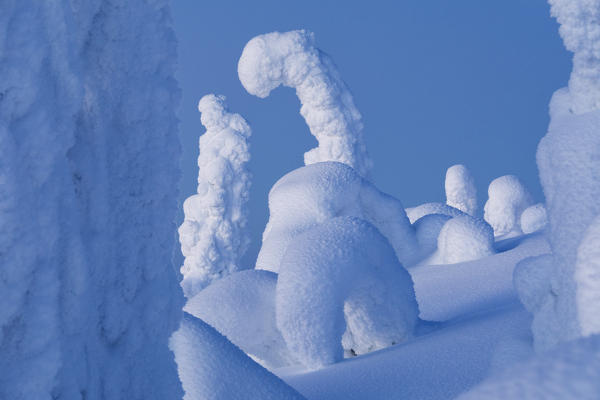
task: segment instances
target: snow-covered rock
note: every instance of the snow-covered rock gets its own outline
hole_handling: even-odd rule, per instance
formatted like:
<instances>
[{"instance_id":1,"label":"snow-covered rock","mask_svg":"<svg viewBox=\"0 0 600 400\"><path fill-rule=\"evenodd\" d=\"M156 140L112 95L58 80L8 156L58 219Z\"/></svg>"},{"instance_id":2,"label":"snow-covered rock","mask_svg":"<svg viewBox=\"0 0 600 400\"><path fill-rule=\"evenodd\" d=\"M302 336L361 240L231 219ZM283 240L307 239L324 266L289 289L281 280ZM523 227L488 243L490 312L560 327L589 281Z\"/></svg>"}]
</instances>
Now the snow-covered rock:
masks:
<instances>
[{"instance_id":1,"label":"snow-covered rock","mask_svg":"<svg viewBox=\"0 0 600 400\"><path fill-rule=\"evenodd\" d=\"M469 215L475 216L477 209L477 193L474 180L468 168L460 163L449 168L446 173L445 183L446 203L450 206L460 210Z\"/></svg>"},{"instance_id":2,"label":"snow-covered rock","mask_svg":"<svg viewBox=\"0 0 600 400\"><path fill-rule=\"evenodd\" d=\"M314 34L303 30L298 30L283 33L277 32L260 35L252 39L246 44L238 64L238 73L240 81L248 92L262 98L267 97L271 91L281 85L294 88L302 106L300 112L320 145L304 154L305 165L326 161L336 161L348 164L362 176L367 177L372 164L367 152L363 136L363 127L360 114L355 105L351 94L330 57L315 47Z\"/></svg>"},{"instance_id":3,"label":"snow-covered rock","mask_svg":"<svg viewBox=\"0 0 600 400\"><path fill-rule=\"evenodd\" d=\"M305 398L280 379L255 362L213 328L201 320L185 312L179 330L175 332L171 338L170 345L175 355L177 363L179 376L182 382L185 393L184 400L244 400L249 399L282 400L286 399L300 400Z\"/></svg>"},{"instance_id":4,"label":"snow-covered rock","mask_svg":"<svg viewBox=\"0 0 600 400\"><path fill-rule=\"evenodd\" d=\"M224 96L210 95L203 96L198 105L202 123L206 127L206 131L200 138L198 164L199 169L197 194L185 199L184 206L185 219L179 229L179 236L182 253L185 257L184 265L180 268L184 278L181 283L186 296L190 298L212 282L228 274L241 269L240 260L249 245L249 236L246 230L247 218L247 204L251 179L247 166L250 156L248 140L251 134L251 129L241 115L227 112Z\"/></svg>"},{"instance_id":5,"label":"snow-covered rock","mask_svg":"<svg viewBox=\"0 0 600 400\"><path fill-rule=\"evenodd\" d=\"M546 209L543 203L539 203L529 207L525 209L521 215L520 220L520 226L523 233L527 234L532 233L545 228L548 222Z\"/></svg>"},{"instance_id":6,"label":"snow-covered rock","mask_svg":"<svg viewBox=\"0 0 600 400\"><path fill-rule=\"evenodd\" d=\"M444 214L428 214L418 219L413 225L416 232L416 236L419 247L420 259L424 258L430 255L436 251L438 246L438 240L439 234L442 228L452 217Z\"/></svg>"},{"instance_id":7,"label":"snow-covered rock","mask_svg":"<svg viewBox=\"0 0 600 400\"><path fill-rule=\"evenodd\" d=\"M495 237L501 236L512 235L521 233L520 218L523 211L533 204L532 197L517 177L513 175L507 175L494 179L488 187L488 199L484 207L484 219L493 227Z\"/></svg>"},{"instance_id":8,"label":"snow-covered rock","mask_svg":"<svg viewBox=\"0 0 600 400\"><path fill-rule=\"evenodd\" d=\"M461 211L453 207L443 203L432 202L430 203L425 203L415 207L408 208L405 210L411 224L414 224L418 220L423 217L427 215L434 214L439 214L446 215L452 217L463 215L466 214Z\"/></svg>"},{"instance_id":9,"label":"snow-covered rock","mask_svg":"<svg viewBox=\"0 0 600 400\"><path fill-rule=\"evenodd\" d=\"M494 245L494 236L492 228L483 220L466 215L453 217L445 223L439 233L437 243L438 259L440 264L451 264L475 260L495 254Z\"/></svg>"},{"instance_id":10,"label":"snow-covered rock","mask_svg":"<svg viewBox=\"0 0 600 400\"><path fill-rule=\"evenodd\" d=\"M291 352L303 364L311 370L343 360L344 349L360 354L401 342L411 337L417 320L418 310L411 277L398 262L392 247L373 225L354 217L341 217L328 220L296 237L289 245L281 264L276 291L276 312L277 324Z\"/></svg>"},{"instance_id":11,"label":"snow-covered rock","mask_svg":"<svg viewBox=\"0 0 600 400\"><path fill-rule=\"evenodd\" d=\"M369 221L389 240L396 252L397 257L403 264L410 265L418 255L418 248L414 231L407 218L400 201L380 191L345 164L336 162L323 162L302 167L287 174L276 182L269 194L269 221L263 234L263 242L258 256L256 268L278 272L282 258L288 245L300 234L309 229L330 219L341 216L355 216Z\"/></svg>"},{"instance_id":12,"label":"snow-covered rock","mask_svg":"<svg viewBox=\"0 0 600 400\"><path fill-rule=\"evenodd\" d=\"M273 368L289 365L292 361L283 338L276 326L275 315L275 292L277 280L277 275L269 271L257 270L247 270L234 273L220 280L216 281L190 299L184 307L185 311L209 324L248 354L263 362L266 367Z\"/></svg>"}]
</instances>

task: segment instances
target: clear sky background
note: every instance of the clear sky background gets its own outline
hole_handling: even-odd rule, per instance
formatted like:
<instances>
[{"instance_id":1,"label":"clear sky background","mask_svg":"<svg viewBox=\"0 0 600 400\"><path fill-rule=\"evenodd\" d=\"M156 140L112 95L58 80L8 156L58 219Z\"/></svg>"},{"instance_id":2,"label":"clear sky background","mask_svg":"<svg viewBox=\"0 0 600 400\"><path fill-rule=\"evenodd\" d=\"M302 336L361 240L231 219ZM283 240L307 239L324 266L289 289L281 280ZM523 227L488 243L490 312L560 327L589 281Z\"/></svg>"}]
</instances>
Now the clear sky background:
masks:
<instances>
[{"instance_id":1,"label":"clear sky background","mask_svg":"<svg viewBox=\"0 0 600 400\"><path fill-rule=\"evenodd\" d=\"M179 79L183 94L179 115L181 140L183 146L181 200L196 192L198 137L204 132L196 104L205 93L225 94L231 111L241 113L253 129L251 170L254 176L250 204L250 227L253 242L245 261L247 267L253 267L268 214L267 198L269 189L284 174L303 165L303 153L317 145L299 113L300 105L292 88L278 88L266 100L251 96L242 87L237 76L237 63L246 42L258 34L304 28L315 32L318 47L332 57L353 94L355 102L362 115L367 146L374 163L373 181L380 189L400 199L406 207L432 201L445 201L444 180L446 168L460 162L470 167L476 181L481 207L487 198L487 187L494 178L508 173L519 176L538 201L543 201L535 160L536 146L548 127L548 104L553 91L566 85L571 67L571 54L565 50L558 34L558 24L551 18L546 0L407 0L385 1L230 1L173 0L174 22L179 41Z\"/></svg>"}]
</instances>

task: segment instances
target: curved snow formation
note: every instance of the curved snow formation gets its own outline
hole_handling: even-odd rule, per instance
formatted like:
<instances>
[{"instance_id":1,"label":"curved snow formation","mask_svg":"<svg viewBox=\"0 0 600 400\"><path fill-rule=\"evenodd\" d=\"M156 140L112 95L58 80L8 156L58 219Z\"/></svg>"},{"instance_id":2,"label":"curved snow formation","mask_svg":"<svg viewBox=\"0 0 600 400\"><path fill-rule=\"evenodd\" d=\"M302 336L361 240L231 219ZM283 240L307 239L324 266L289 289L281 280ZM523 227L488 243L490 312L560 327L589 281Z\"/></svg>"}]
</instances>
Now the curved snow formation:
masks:
<instances>
[{"instance_id":1,"label":"curved snow formation","mask_svg":"<svg viewBox=\"0 0 600 400\"><path fill-rule=\"evenodd\" d=\"M452 217L463 215L466 214L458 209L443 203L432 202L430 203L425 203L415 207L409 208L405 210L411 224L414 224L418 220L423 217L427 215L436 214L446 215Z\"/></svg>"},{"instance_id":2,"label":"curved snow formation","mask_svg":"<svg viewBox=\"0 0 600 400\"><path fill-rule=\"evenodd\" d=\"M263 242L257 260L256 268L278 272L281 260L288 246L296 236L313 227L330 219L341 216L355 216L369 221L386 237L395 249L397 257L403 264L410 265L418 255L418 248L414 231L409 222L400 201L380 191L345 164L337 162L324 162L301 167L287 174L276 182L269 194L269 220L263 234Z\"/></svg>"},{"instance_id":3,"label":"curved snow formation","mask_svg":"<svg viewBox=\"0 0 600 400\"><path fill-rule=\"evenodd\" d=\"M255 362L213 328L201 320L185 312L180 327L171 337L170 345L175 355L178 367L178 371L185 393L184 400L219 400L226 399L236 400L255 399L278 400L303 400L302 396L279 378L268 371Z\"/></svg>"},{"instance_id":4,"label":"curved snow formation","mask_svg":"<svg viewBox=\"0 0 600 400\"><path fill-rule=\"evenodd\" d=\"M438 244L438 238L441 230L448 220L452 218L451 216L440 214L428 214L417 220L413 225L416 232L416 236L419 247L420 259L424 258L432 254L437 250Z\"/></svg>"},{"instance_id":5,"label":"curved snow formation","mask_svg":"<svg viewBox=\"0 0 600 400\"><path fill-rule=\"evenodd\" d=\"M532 233L545 228L548 222L546 209L543 203L539 203L529 207L525 209L521 215L520 219L520 223L521 229L524 234Z\"/></svg>"},{"instance_id":6,"label":"curved snow formation","mask_svg":"<svg viewBox=\"0 0 600 400\"><path fill-rule=\"evenodd\" d=\"M271 369L291 364L292 360L282 336L276 326L275 315L275 292L277 281L277 274L268 271L258 270L247 270L234 273L215 282L188 300L183 310L209 324L248 354L258 359Z\"/></svg>"},{"instance_id":7,"label":"curved snow formation","mask_svg":"<svg viewBox=\"0 0 600 400\"><path fill-rule=\"evenodd\" d=\"M491 400L514 399L576 400L591 400L598 399L600 395L600 335L595 336L566 343L549 352L537 356L526 362L517 364L505 369L502 373L494 376L457 398L460 400L477 400L482 399Z\"/></svg>"},{"instance_id":8,"label":"curved snow formation","mask_svg":"<svg viewBox=\"0 0 600 400\"><path fill-rule=\"evenodd\" d=\"M199 102L198 109L201 113L201 120L207 131L199 139L200 152L198 159L199 172L197 194L187 198L184 203L185 219L179 229L179 237L182 252L185 257L184 265L180 268L184 278L181 283L186 297L190 298L212 282L228 274L241 269L240 260L246 251L250 241L246 228L247 220L247 204L251 182L251 176L247 167L250 158L249 139L252 130L239 114L232 114L227 111L224 97L211 94L203 97Z\"/></svg>"},{"instance_id":9,"label":"curved snow formation","mask_svg":"<svg viewBox=\"0 0 600 400\"><path fill-rule=\"evenodd\" d=\"M439 262L442 264L451 264L475 260L495 254L494 245L494 236L493 231L489 224L482 220L468 215L453 217L445 223L440 231L437 243Z\"/></svg>"},{"instance_id":10,"label":"curved snow formation","mask_svg":"<svg viewBox=\"0 0 600 400\"><path fill-rule=\"evenodd\" d=\"M588 228L582 241L578 248L576 266L575 264L576 302L581 333L585 336L600 333L600 216L597 216Z\"/></svg>"},{"instance_id":11,"label":"curved snow formation","mask_svg":"<svg viewBox=\"0 0 600 400\"><path fill-rule=\"evenodd\" d=\"M475 216L477 209L477 193L474 179L467 167L461 164L457 164L449 168L446 173L445 183L446 203L450 206L472 216Z\"/></svg>"},{"instance_id":12,"label":"curved snow formation","mask_svg":"<svg viewBox=\"0 0 600 400\"><path fill-rule=\"evenodd\" d=\"M305 165L326 161L337 161L352 166L361 176L368 177L372 164L365 146L361 116L355 105L351 94L330 57L315 47L314 34L303 30L297 30L283 33L277 32L260 35L252 39L246 44L238 64L238 73L241 83L249 93L265 99L273 89L281 85L294 88L302 105L300 111L314 136L320 145L304 154Z\"/></svg>"},{"instance_id":13,"label":"curved snow formation","mask_svg":"<svg viewBox=\"0 0 600 400\"><path fill-rule=\"evenodd\" d=\"M0 294L0 398L5 399L177 399L182 393L168 339L179 323L183 299L171 261L179 174L179 146L175 111L180 95L175 79L176 48L168 1L129 0L126 7L114 0L78 1L9 1L2 1L0 16L0 146Z\"/></svg>"},{"instance_id":14,"label":"curved snow formation","mask_svg":"<svg viewBox=\"0 0 600 400\"><path fill-rule=\"evenodd\" d=\"M520 226L520 217L524 210L533 204L533 201L530 194L517 177L513 175L507 175L494 179L488 187L488 199L484 207L484 219L493 227L495 237L513 234L519 234L522 232Z\"/></svg>"},{"instance_id":15,"label":"curved snow formation","mask_svg":"<svg viewBox=\"0 0 600 400\"><path fill-rule=\"evenodd\" d=\"M513 281L515 289L521 302L530 313L534 314L540 310L544 303L546 297L552 289L550 279L552 275L553 262L553 258L551 254L545 254L537 256L528 257L517 263L513 272Z\"/></svg>"},{"instance_id":16,"label":"curved snow formation","mask_svg":"<svg viewBox=\"0 0 600 400\"><path fill-rule=\"evenodd\" d=\"M276 314L277 324L292 354L309 369L316 369L342 360L345 350L360 354L386 347L410 338L417 320L418 309L411 277L399 263L391 246L376 228L366 221L352 217L341 217L329 220L301 234L289 245L281 264L276 291Z\"/></svg>"}]
</instances>

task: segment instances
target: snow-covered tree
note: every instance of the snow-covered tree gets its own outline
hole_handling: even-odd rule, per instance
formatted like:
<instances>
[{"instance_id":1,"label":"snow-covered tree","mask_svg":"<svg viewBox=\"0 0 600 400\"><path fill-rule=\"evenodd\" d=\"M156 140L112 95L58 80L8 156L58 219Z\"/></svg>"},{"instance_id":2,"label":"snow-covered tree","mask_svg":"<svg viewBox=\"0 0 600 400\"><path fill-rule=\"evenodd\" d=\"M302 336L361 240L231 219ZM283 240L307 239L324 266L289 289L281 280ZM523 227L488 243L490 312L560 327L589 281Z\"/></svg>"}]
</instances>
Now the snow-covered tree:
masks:
<instances>
[{"instance_id":1,"label":"snow-covered tree","mask_svg":"<svg viewBox=\"0 0 600 400\"><path fill-rule=\"evenodd\" d=\"M502 236L522 233L520 225L520 218L523 211L533 204L532 198L528 191L519 179L513 175L506 175L495 179L491 182L488 188L488 199L485 204L484 209L484 219L492 226L495 236Z\"/></svg>"}]
</instances>

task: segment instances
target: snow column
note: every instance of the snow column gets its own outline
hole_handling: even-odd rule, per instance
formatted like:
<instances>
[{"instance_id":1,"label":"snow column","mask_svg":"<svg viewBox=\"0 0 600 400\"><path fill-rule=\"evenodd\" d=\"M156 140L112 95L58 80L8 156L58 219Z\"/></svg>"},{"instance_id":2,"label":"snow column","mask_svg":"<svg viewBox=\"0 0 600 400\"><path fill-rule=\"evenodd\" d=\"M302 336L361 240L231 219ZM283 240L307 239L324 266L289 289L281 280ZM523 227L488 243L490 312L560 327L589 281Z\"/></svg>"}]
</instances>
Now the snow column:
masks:
<instances>
[{"instance_id":1,"label":"snow column","mask_svg":"<svg viewBox=\"0 0 600 400\"><path fill-rule=\"evenodd\" d=\"M549 130L538 146L537 159L540 176L546 199L549 224L549 235L554 257L551 287L541 307L534 317L533 329L536 345L540 350L550 347L558 342L598 331L590 328L589 313L580 311L590 308L589 300L594 297L578 295L581 288L575 278L596 276L597 262L585 258L594 256L597 252L589 251L591 241L595 240L595 227L582 245L582 240L594 218L600 213L600 175L600 74L600 0L550 0L552 14L561 25L560 33L568 50L574 53L573 68L568 87L558 90L554 95L550 105L551 120ZM593 282L586 280L584 289L589 292ZM580 244L585 247L577 255ZM600 290L600 279L598 284L596 290Z\"/></svg>"},{"instance_id":2,"label":"snow column","mask_svg":"<svg viewBox=\"0 0 600 400\"><path fill-rule=\"evenodd\" d=\"M207 131L199 139L200 152L198 159L199 172L197 194L189 197L184 203L185 220L178 230L182 252L185 258L181 271L184 277L182 284L186 296L190 298L212 282L230 273L241 269L240 260L247 248L250 240L246 230L247 218L247 203L251 181L251 177L247 167L250 156L248 140L251 134L251 129L241 115L227 112L224 97L212 95L203 96L199 103L198 109L202 113L201 120Z\"/></svg>"},{"instance_id":3,"label":"snow column","mask_svg":"<svg viewBox=\"0 0 600 400\"><path fill-rule=\"evenodd\" d=\"M302 105L300 112L306 121L312 134L319 143L318 147L305 153L304 160L306 165L324 161L337 161L352 166L362 177L368 177L372 164L367 152L363 136L363 127L360 114L355 105L351 94L330 57L315 47L313 34L303 30L282 33L276 32L260 35L252 39L246 45L238 63L238 73L240 81L249 93L265 99L273 89L281 85L294 88Z\"/></svg>"},{"instance_id":4,"label":"snow column","mask_svg":"<svg viewBox=\"0 0 600 400\"><path fill-rule=\"evenodd\" d=\"M183 396L174 360L167 341L179 323L183 299L171 261L177 192L179 147L175 109L180 95L174 77L176 47L167 0L28 1L10 0L2 2L0 17L0 230L0 372L0 399L174 399Z\"/></svg>"}]
</instances>

